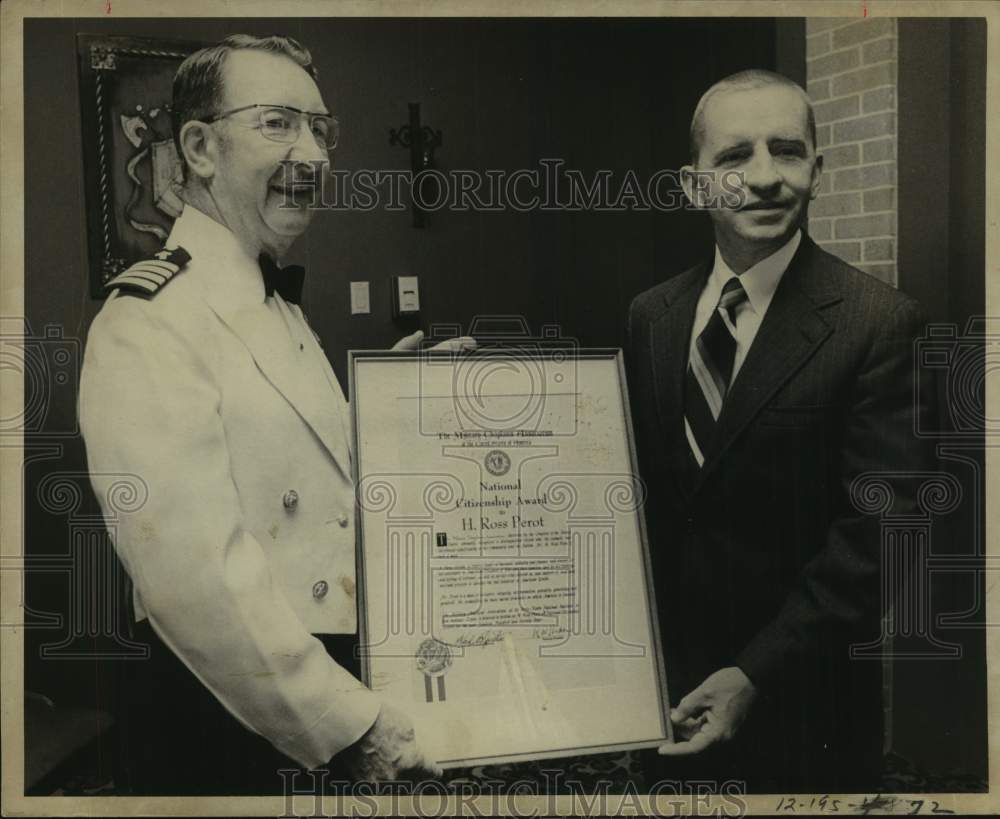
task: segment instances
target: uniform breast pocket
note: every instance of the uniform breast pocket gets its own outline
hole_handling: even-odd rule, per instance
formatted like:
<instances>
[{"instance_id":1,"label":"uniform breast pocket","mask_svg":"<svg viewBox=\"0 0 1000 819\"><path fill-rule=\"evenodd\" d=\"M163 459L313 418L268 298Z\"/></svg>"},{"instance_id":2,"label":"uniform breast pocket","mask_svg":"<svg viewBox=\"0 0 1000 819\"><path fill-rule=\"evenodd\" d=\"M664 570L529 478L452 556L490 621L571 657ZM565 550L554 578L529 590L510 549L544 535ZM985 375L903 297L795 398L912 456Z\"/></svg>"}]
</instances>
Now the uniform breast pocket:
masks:
<instances>
[{"instance_id":1,"label":"uniform breast pocket","mask_svg":"<svg viewBox=\"0 0 1000 819\"><path fill-rule=\"evenodd\" d=\"M759 423L764 427L780 429L807 429L825 425L837 411L837 405L811 405L807 406L771 406L762 410Z\"/></svg>"}]
</instances>

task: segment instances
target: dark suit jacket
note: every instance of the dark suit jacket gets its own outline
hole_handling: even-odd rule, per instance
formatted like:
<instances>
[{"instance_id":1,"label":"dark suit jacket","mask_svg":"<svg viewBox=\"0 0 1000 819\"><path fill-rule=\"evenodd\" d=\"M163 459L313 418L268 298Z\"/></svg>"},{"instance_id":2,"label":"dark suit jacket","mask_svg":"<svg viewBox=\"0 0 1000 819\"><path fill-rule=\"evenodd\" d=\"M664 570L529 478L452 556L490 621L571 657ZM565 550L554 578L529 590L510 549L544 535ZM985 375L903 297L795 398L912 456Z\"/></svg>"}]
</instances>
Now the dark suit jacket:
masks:
<instances>
[{"instance_id":1,"label":"dark suit jacket","mask_svg":"<svg viewBox=\"0 0 1000 819\"><path fill-rule=\"evenodd\" d=\"M849 645L878 639L882 609L879 516L858 512L850 498L851 481L866 471L925 471L932 464L928 446L914 436L915 413L930 412L932 389L914 392L913 340L923 333L924 320L915 301L835 258L804 236L726 399L701 473L687 469L687 444L683 429L683 385L695 306L712 264L708 261L639 295L630 306L628 343L629 385L642 475L648 490L646 505L655 582L671 697L673 704L721 667L738 665L756 685L760 695L734 744L690 763L698 776L727 771L759 790L854 789L877 770L881 747L881 662L849 659ZM897 513L915 505L911 480L891 477ZM664 761L661 775L674 770Z\"/></svg>"}]
</instances>

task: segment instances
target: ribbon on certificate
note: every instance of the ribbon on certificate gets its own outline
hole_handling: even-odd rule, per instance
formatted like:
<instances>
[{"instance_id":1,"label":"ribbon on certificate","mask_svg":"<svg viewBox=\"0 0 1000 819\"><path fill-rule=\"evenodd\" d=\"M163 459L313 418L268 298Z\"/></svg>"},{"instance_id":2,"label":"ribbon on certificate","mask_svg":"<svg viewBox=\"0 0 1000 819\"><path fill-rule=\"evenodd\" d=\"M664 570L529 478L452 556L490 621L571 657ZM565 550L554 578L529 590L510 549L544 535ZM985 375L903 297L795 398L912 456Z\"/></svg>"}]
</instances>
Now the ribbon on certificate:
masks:
<instances>
[{"instance_id":1,"label":"ribbon on certificate","mask_svg":"<svg viewBox=\"0 0 1000 819\"><path fill-rule=\"evenodd\" d=\"M446 696L444 675L452 664L451 650L448 645L433 638L429 638L421 643L416 652L417 668L424 676L426 702L445 701Z\"/></svg>"}]
</instances>

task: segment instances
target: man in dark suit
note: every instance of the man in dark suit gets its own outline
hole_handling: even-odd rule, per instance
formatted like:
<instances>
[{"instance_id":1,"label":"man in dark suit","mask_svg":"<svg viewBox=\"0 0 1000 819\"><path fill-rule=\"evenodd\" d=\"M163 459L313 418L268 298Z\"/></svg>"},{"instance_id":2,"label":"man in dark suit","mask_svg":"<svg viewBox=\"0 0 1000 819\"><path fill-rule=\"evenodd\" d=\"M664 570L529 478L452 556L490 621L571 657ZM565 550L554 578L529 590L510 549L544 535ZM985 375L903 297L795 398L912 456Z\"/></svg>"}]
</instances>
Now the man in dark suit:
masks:
<instances>
[{"instance_id":1,"label":"man in dark suit","mask_svg":"<svg viewBox=\"0 0 1000 819\"><path fill-rule=\"evenodd\" d=\"M914 391L912 344L925 324L915 301L821 250L802 230L809 201L818 194L823 159L816 152L814 115L805 92L784 76L748 70L709 88L696 109L691 128L692 163L681 171L685 193L695 206L709 210L717 242L713 258L637 296L629 313L629 373L641 469L648 488L647 514L676 738L646 759L650 779L742 779L750 792L857 791L875 787L881 763L881 663L851 658L850 647L877 639L882 611L879 519L854 508L851 485L864 472L908 473L929 468L928 449L914 437L915 415L931 409L927 393ZM904 478L892 478L897 513L916 505Z\"/></svg>"}]
</instances>

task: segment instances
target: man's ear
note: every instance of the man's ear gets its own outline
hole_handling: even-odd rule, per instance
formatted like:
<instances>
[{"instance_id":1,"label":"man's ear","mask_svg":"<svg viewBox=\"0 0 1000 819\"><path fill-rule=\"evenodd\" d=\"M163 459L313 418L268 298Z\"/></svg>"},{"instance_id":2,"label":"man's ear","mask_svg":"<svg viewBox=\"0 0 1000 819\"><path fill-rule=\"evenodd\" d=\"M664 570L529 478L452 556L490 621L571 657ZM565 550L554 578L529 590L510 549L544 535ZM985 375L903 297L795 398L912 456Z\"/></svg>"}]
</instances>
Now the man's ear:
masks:
<instances>
[{"instance_id":1,"label":"man's ear","mask_svg":"<svg viewBox=\"0 0 1000 819\"><path fill-rule=\"evenodd\" d=\"M680 182L686 197L695 208L700 208L704 206L704 190L696 185L696 173L693 165L683 165L680 170Z\"/></svg>"},{"instance_id":2,"label":"man's ear","mask_svg":"<svg viewBox=\"0 0 1000 819\"><path fill-rule=\"evenodd\" d=\"M823 163L823 156L817 153L812 174L812 178L810 192L810 200L816 199L819 194Z\"/></svg>"},{"instance_id":3,"label":"man's ear","mask_svg":"<svg viewBox=\"0 0 1000 819\"><path fill-rule=\"evenodd\" d=\"M208 124L197 121L189 121L181 128L179 141L184 161L186 161L189 172L203 179L209 179L215 175L218 156L218 141L217 137Z\"/></svg>"}]
</instances>

